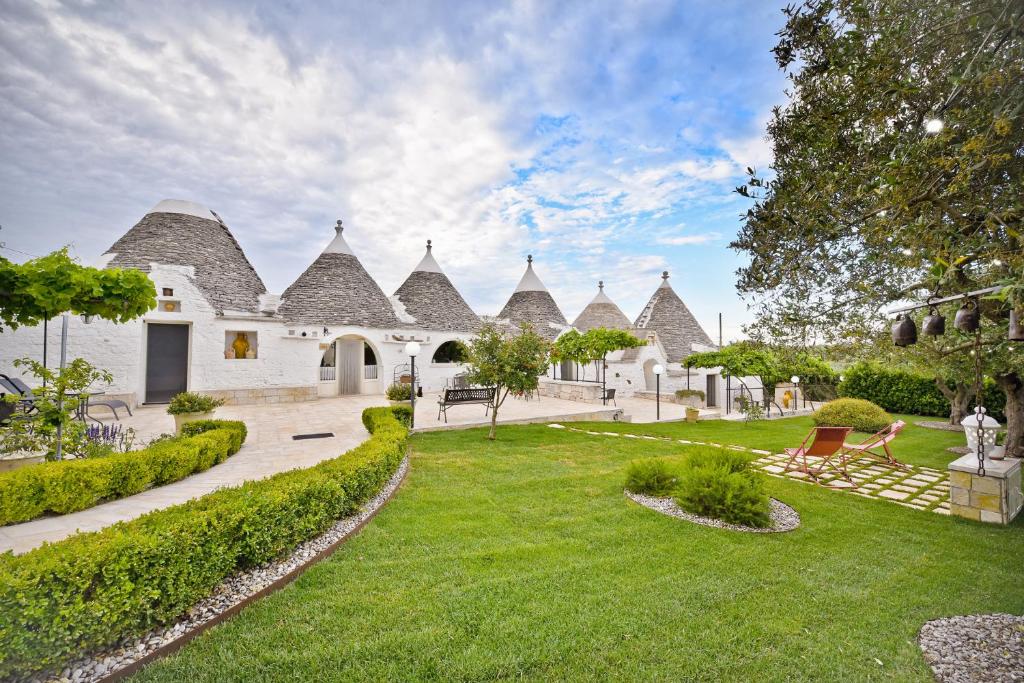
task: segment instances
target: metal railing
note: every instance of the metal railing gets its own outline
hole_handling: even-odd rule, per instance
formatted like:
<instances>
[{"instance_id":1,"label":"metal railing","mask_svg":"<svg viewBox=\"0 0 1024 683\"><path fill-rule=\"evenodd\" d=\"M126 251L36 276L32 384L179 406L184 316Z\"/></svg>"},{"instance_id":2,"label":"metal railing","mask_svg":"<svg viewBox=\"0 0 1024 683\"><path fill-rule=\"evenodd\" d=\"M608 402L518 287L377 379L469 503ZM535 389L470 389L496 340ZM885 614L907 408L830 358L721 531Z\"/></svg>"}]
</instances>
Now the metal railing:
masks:
<instances>
[{"instance_id":1,"label":"metal railing","mask_svg":"<svg viewBox=\"0 0 1024 683\"><path fill-rule=\"evenodd\" d=\"M364 380L374 380L378 379L378 365L364 365Z\"/></svg>"},{"instance_id":2,"label":"metal railing","mask_svg":"<svg viewBox=\"0 0 1024 683\"><path fill-rule=\"evenodd\" d=\"M320 370L319 374L321 382L330 382L336 380L336 368L333 366L322 366L318 369Z\"/></svg>"}]
</instances>

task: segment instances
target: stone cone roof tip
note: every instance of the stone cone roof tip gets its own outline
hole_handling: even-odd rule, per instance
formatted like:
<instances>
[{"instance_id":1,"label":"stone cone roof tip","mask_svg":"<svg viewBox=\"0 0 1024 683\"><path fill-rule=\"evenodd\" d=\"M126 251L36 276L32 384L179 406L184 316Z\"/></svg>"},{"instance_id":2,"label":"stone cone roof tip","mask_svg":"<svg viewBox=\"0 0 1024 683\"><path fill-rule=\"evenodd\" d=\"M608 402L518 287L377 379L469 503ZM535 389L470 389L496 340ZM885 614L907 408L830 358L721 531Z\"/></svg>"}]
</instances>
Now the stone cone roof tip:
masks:
<instances>
[{"instance_id":1,"label":"stone cone roof tip","mask_svg":"<svg viewBox=\"0 0 1024 683\"><path fill-rule=\"evenodd\" d=\"M137 269L149 273L152 263L188 266L194 268L196 285L216 312L235 311L257 312L259 296L266 293L265 285L248 260L232 233L216 213L201 205L184 200L166 199L160 202L106 251L102 260L107 267Z\"/></svg>"},{"instance_id":2,"label":"stone cone roof tip","mask_svg":"<svg viewBox=\"0 0 1024 683\"><path fill-rule=\"evenodd\" d=\"M410 275L396 291L394 297L407 314L413 319L418 327L431 330L461 332L475 332L480 328L481 322L443 271L432 254L432 242L428 240L426 253Z\"/></svg>"},{"instance_id":3,"label":"stone cone roof tip","mask_svg":"<svg viewBox=\"0 0 1024 683\"><path fill-rule=\"evenodd\" d=\"M666 270L662 275L662 282L656 290L636 321L634 327L656 331L660 340L668 355L668 362L679 362L692 352L692 343L713 346L713 342L668 282L669 275Z\"/></svg>"},{"instance_id":4,"label":"stone cone roof tip","mask_svg":"<svg viewBox=\"0 0 1024 683\"><path fill-rule=\"evenodd\" d=\"M632 326L630 321L621 310L604 292L603 281L599 281L599 292L595 296L574 321L572 326L581 332L596 328L619 329L630 329Z\"/></svg>"},{"instance_id":5,"label":"stone cone roof tip","mask_svg":"<svg viewBox=\"0 0 1024 683\"><path fill-rule=\"evenodd\" d=\"M532 324L537 332L546 339L553 340L568 326L567 321L547 289L532 268L533 257L529 255L527 268L516 289L497 317L508 321L513 327L517 327L522 323Z\"/></svg>"},{"instance_id":6,"label":"stone cone roof tip","mask_svg":"<svg viewBox=\"0 0 1024 683\"><path fill-rule=\"evenodd\" d=\"M380 329L393 329L407 327L397 316L391 302L362 265L342 236L343 226L339 219L335 228L336 235L314 262L283 292L278 312L288 323L326 325L348 325Z\"/></svg>"}]
</instances>

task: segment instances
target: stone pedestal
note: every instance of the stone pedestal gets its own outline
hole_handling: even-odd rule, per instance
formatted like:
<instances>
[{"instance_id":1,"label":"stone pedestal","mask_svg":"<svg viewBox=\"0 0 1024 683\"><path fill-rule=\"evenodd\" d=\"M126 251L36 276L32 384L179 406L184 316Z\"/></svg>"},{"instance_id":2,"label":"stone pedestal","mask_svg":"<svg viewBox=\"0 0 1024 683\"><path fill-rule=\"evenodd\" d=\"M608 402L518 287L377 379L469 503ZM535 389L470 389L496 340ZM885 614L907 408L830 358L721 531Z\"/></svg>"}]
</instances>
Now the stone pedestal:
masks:
<instances>
[{"instance_id":1,"label":"stone pedestal","mask_svg":"<svg viewBox=\"0 0 1024 683\"><path fill-rule=\"evenodd\" d=\"M951 514L978 521L1008 524L1014 519L1024 505L1024 495L1022 491L1021 460L1011 458L985 461L985 476L979 476L977 456L973 453L963 456L950 464L950 510Z\"/></svg>"}]
</instances>

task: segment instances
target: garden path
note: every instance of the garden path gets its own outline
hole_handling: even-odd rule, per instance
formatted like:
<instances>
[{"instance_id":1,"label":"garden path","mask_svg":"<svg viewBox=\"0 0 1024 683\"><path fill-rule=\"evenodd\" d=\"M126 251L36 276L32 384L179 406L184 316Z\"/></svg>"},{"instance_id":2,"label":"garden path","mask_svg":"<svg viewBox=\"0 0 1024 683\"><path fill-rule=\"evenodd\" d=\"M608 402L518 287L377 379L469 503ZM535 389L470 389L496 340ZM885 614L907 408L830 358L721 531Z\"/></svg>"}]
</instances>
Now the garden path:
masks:
<instances>
[{"instance_id":1,"label":"garden path","mask_svg":"<svg viewBox=\"0 0 1024 683\"><path fill-rule=\"evenodd\" d=\"M218 489L268 477L283 471L310 467L324 460L335 457L357 445L369 437L361 421L361 412L368 407L387 404L383 397L366 395L322 399L310 402L228 406L218 408L216 418L243 420L249 430L246 442L239 452L214 467L176 482L70 514L42 518L19 524L0 527L0 552L11 550L18 555L48 542L58 541L79 531L95 531L119 521L130 520L152 511L185 502ZM174 422L164 406L144 406L135 410L133 417L123 416L122 424L135 428L141 440L148 440L162 433L174 433ZM294 441L292 435L329 432L335 435L329 438Z\"/></svg>"}]
</instances>

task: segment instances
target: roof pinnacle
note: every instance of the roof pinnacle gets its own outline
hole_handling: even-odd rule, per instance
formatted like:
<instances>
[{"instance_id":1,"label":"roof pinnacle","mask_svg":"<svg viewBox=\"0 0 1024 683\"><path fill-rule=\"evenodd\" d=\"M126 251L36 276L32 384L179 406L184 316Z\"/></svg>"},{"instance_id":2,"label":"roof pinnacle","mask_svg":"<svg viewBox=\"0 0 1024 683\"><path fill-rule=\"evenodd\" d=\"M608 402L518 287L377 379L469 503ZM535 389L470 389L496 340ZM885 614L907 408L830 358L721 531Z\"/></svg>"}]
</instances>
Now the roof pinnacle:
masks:
<instances>
[{"instance_id":1,"label":"roof pinnacle","mask_svg":"<svg viewBox=\"0 0 1024 683\"><path fill-rule=\"evenodd\" d=\"M668 280L669 278L669 274L667 270L665 271L663 271L662 278L664 280Z\"/></svg>"},{"instance_id":2,"label":"roof pinnacle","mask_svg":"<svg viewBox=\"0 0 1024 683\"><path fill-rule=\"evenodd\" d=\"M343 223L341 219L337 219L335 229L338 235L342 234L344 228L343 227Z\"/></svg>"},{"instance_id":3,"label":"roof pinnacle","mask_svg":"<svg viewBox=\"0 0 1024 683\"><path fill-rule=\"evenodd\" d=\"M533 260L533 259L532 255L528 255L527 259L528 263L528 264L532 264Z\"/></svg>"},{"instance_id":4,"label":"roof pinnacle","mask_svg":"<svg viewBox=\"0 0 1024 683\"><path fill-rule=\"evenodd\" d=\"M431 251L432 247L432 240L428 239L427 242L427 248L428 252Z\"/></svg>"},{"instance_id":5,"label":"roof pinnacle","mask_svg":"<svg viewBox=\"0 0 1024 683\"><path fill-rule=\"evenodd\" d=\"M599 290L602 291L603 291L603 281L599 281Z\"/></svg>"}]
</instances>

